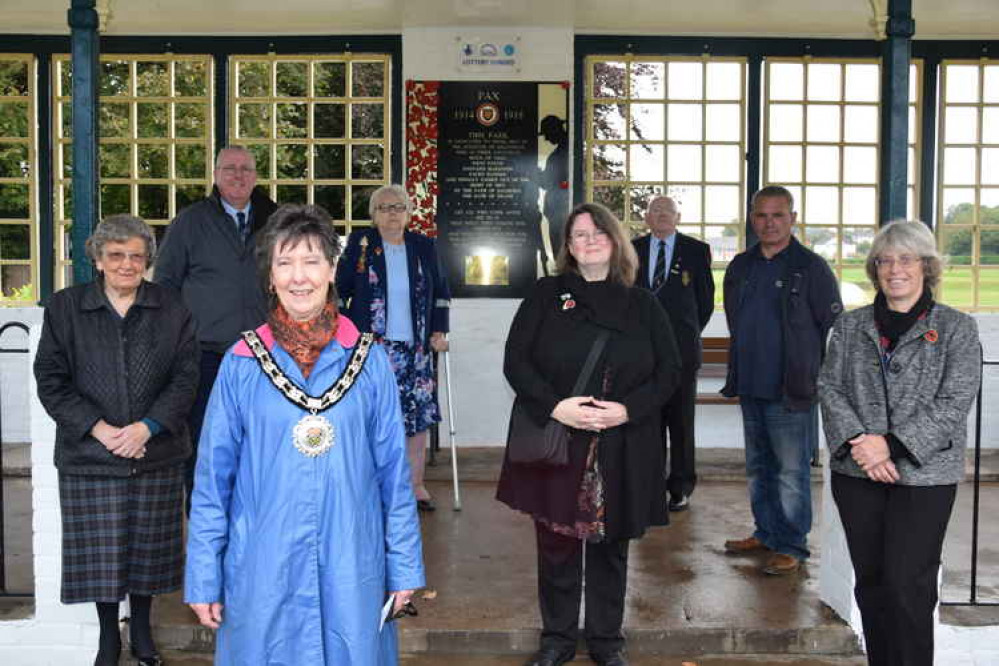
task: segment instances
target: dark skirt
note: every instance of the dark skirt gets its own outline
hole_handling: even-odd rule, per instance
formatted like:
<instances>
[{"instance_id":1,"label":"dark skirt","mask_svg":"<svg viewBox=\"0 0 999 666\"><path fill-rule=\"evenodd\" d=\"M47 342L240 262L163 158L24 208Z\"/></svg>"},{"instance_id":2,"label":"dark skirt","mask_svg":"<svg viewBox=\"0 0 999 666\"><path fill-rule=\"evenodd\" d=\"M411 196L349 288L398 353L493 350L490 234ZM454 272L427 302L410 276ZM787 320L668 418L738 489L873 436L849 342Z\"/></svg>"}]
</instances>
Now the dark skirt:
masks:
<instances>
[{"instance_id":1,"label":"dark skirt","mask_svg":"<svg viewBox=\"0 0 999 666\"><path fill-rule=\"evenodd\" d=\"M121 601L127 594L156 595L174 591L181 588L183 560L183 465L177 465L130 477L117 477L59 474L59 488L63 530L61 600L65 603Z\"/></svg>"}]
</instances>

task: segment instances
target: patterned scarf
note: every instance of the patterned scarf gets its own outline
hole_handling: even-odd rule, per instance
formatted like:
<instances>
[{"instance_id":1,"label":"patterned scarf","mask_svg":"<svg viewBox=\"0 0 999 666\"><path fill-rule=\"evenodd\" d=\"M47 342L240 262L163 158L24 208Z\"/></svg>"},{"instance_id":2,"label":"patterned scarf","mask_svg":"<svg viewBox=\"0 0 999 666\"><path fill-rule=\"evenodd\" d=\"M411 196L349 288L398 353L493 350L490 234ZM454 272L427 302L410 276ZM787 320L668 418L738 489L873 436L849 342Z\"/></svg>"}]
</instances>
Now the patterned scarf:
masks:
<instances>
[{"instance_id":1,"label":"patterned scarf","mask_svg":"<svg viewBox=\"0 0 999 666\"><path fill-rule=\"evenodd\" d=\"M281 304L279 302L268 318L268 323L276 340L292 357L300 368L305 378L308 378L323 349L334 338L337 328L337 309L333 303L327 303L318 316L309 321L301 322L292 319Z\"/></svg>"}]
</instances>

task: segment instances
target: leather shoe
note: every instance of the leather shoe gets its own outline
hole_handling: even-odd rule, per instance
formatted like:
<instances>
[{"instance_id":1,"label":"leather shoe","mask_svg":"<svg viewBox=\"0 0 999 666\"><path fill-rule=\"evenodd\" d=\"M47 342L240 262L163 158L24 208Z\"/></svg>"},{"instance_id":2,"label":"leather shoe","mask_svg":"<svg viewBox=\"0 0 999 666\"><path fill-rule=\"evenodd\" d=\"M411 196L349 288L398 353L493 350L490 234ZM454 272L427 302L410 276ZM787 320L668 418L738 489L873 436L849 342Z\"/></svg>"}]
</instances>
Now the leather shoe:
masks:
<instances>
[{"instance_id":1,"label":"leather shoe","mask_svg":"<svg viewBox=\"0 0 999 666\"><path fill-rule=\"evenodd\" d=\"M728 540L724 543L725 552L732 554L743 554L755 552L767 551L770 549L753 535L744 539Z\"/></svg>"},{"instance_id":2,"label":"leather shoe","mask_svg":"<svg viewBox=\"0 0 999 666\"><path fill-rule=\"evenodd\" d=\"M574 651L568 650L560 650L556 648L542 648L531 657L525 664L525 666L559 666L567 662L572 661L575 655Z\"/></svg>"},{"instance_id":3,"label":"leather shoe","mask_svg":"<svg viewBox=\"0 0 999 666\"><path fill-rule=\"evenodd\" d=\"M416 503L418 511L427 512L432 512L436 510L435 504L432 499L418 499Z\"/></svg>"},{"instance_id":4,"label":"leather shoe","mask_svg":"<svg viewBox=\"0 0 999 666\"><path fill-rule=\"evenodd\" d=\"M623 650L619 650L605 654L592 654L591 659L600 666L628 666L629 663Z\"/></svg>"},{"instance_id":5,"label":"leather shoe","mask_svg":"<svg viewBox=\"0 0 999 666\"><path fill-rule=\"evenodd\" d=\"M671 496L668 506L669 512L679 512L687 510L690 506L690 498L686 495L680 495L678 496Z\"/></svg>"},{"instance_id":6,"label":"leather shoe","mask_svg":"<svg viewBox=\"0 0 999 666\"><path fill-rule=\"evenodd\" d=\"M774 553L763 567L763 572L769 575L786 575L798 571L801 565L801 561L794 556L782 553Z\"/></svg>"},{"instance_id":7,"label":"leather shoe","mask_svg":"<svg viewBox=\"0 0 999 666\"><path fill-rule=\"evenodd\" d=\"M138 666L162 666L164 663L159 653L155 651L146 656L142 656L138 655L134 648L130 651Z\"/></svg>"}]
</instances>

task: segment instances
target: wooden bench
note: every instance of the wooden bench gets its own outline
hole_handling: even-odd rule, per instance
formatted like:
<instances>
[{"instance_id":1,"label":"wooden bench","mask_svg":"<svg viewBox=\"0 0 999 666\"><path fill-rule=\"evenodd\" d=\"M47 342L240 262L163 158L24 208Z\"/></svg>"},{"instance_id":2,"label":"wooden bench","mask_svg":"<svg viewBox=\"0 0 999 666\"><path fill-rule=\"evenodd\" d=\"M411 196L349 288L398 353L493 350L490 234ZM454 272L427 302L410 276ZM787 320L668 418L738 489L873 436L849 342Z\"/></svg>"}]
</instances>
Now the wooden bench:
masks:
<instances>
[{"instance_id":1,"label":"wooden bench","mask_svg":"<svg viewBox=\"0 0 999 666\"><path fill-rule=\"evenodd\" d=\"M702 365L699 371L699 377L725 378L730 350L730 337L704 337L702 341ZM717 392L704 393L699 391L696 398L696 404L707 405L738 405L738 399L726 397Z\"/></svg>"}]
</instances>

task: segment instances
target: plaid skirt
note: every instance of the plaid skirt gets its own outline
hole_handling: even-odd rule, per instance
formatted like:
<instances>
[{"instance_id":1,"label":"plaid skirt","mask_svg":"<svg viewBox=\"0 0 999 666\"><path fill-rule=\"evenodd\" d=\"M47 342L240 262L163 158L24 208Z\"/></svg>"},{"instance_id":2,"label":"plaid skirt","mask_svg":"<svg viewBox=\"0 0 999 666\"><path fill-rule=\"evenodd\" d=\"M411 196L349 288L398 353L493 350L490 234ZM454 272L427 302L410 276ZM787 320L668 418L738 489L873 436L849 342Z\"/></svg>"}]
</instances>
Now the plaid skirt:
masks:
<instances>
[{"instance_id":1,"label":"plaid skirt","mask_svg":"<svg viewBox=\"0 0 999 666\"><path fill-rule=\"evenodd\" d=\"M181 587L183 563L183 465L178 465L130 477L86 476L59 473L59 489L63 529L61 601L66 603L122 601L126 594L156 595L174 591Z\"/></svg>"}]
</instances>

